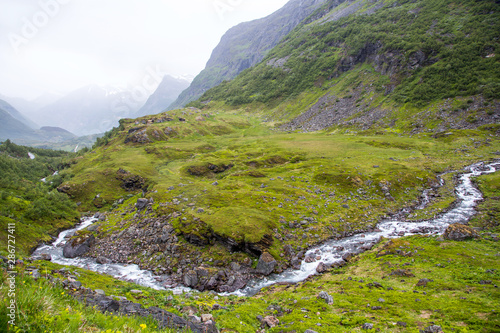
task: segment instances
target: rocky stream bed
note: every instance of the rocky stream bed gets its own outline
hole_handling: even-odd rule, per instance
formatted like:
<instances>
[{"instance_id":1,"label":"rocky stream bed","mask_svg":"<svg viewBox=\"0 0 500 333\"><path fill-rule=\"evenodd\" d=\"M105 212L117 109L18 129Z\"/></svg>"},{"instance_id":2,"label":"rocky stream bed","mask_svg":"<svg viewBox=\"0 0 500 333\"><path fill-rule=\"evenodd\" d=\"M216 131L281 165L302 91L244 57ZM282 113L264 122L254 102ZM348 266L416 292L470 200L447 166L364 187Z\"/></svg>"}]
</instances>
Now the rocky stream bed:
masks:
<instances>
[{"instance_id":1,"label":"rocky stream bed","mask_svg":"<svg viewBox=\"0 0 500 333\"><path fill-rule=\"evenodd\" d=\"M463 227L475 213L475 207L478 201L482 200L482 195L472 182L472 177L497 171L500 167L500 162L496 161L490 164L478 163L466 168L466 172L461 175L455 190L457 201L453 208L437 217L427 221L409 222L400 217L381 221L375 229L348 237L330 240L321 245L296 253L291 248L285 249L286 255L290 257L290 268L278 274L274 274L278 265L277 261L266 251L261 254L256 268L252 268L251 261L243 262L234 262L228 267L222 267L215 272L200 262L190 262L190 268L178 267L174 270L170 266L154 270L156 274L127 259L133 254L134 245L137 241L150 244L155 250L179 256L177 245L178 240L168 218L146 218L139 225L125 230L118 235L112 235L99 241L99 251L95 250L95 239L91 232L84 238L70 239L78 230L96 231L94 223L99 220L99 215L86 219L74 229L63 231L53 244L40 246L33 254L33 258L49 260L62 265L75 266L87 269L156 289L173 289L178 292L194 289L202 291L207 290L214 290L220 293L247 296L255 295L262 288L279 283L294 283L302 281L312 275L324 273L331 268L345 265L352 257L373 247L382 238L394 238L413 235L440 235L445 233L449 238L473 237L475 232L469 228ZM427 200L424 192L422 204L419 208L423 209Z\"/></svg>"}]
</instances>

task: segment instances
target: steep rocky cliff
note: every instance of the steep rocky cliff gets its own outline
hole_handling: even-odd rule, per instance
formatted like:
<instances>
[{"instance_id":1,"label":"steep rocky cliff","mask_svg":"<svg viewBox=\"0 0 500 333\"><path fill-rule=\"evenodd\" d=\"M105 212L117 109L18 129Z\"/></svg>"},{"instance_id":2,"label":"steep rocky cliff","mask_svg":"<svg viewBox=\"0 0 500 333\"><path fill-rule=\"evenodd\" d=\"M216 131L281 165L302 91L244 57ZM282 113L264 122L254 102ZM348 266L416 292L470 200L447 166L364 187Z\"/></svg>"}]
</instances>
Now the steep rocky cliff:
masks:
<instances>
[{"instance_id":1,"label":"steep rocky cliff","mask_svg":"<svg viewBox=\"0 0 500 333\"><path fill-rule=\"evenodd\" d=\"M260 62L271 49L279 43L281 39L293 30L299 24L323 4L327 0L291 0L284 7L267 17L253 21L240 24L229 30L222 38L219 44L213 51L212 55L205 68L194 80L189 88L182 93L177 100L170 105L169 109L179 108L200 97L204 92L225 80L231 80L244 70L253 66ZM337 0L336 3L341 3L345 0Z\"/></svg>"}]
</instances>

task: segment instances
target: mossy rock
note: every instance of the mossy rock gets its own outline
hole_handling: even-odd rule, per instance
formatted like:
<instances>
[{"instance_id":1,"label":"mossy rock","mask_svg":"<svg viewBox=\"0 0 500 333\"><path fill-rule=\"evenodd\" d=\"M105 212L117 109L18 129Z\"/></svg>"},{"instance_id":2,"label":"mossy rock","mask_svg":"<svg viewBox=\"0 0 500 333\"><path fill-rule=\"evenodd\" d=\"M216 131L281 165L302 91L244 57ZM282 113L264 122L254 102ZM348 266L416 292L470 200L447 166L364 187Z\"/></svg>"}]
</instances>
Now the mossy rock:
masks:
<instances>
[{"instance_id":1,"label":"mossy rock","mask_svg":"<svg viewBox=\"0 0 500 333\"><path fill-rule=\"evenodd\" d=\"M462 224L453 224L449 226L448 227L444 234L444 238L449 240L458 241L462 241L479 237L479 234L470 227Z\"/></svg>"}]
</instances>

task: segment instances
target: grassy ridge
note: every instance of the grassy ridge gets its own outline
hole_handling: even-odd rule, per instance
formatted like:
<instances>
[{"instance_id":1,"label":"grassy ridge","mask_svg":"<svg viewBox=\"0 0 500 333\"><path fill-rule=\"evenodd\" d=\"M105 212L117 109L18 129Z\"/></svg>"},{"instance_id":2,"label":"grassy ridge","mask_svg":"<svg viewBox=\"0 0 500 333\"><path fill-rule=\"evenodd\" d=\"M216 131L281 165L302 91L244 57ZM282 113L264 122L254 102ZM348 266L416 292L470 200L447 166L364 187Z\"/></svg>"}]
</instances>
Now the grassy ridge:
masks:
<instances>
[{"instance_id":1,"label":"grassy ridge","mask_svg":"<svg viewBox=\"0 0 500 333\"><path fill-rule=\"evenodd\" d=\"M459 169L478 160L493 159L498 148L498 140L487 131L455 131L449 135L437 138L427 135L404 137L392 134L349 135L332 133L276 133L258 123L256 118L229 113L205 115L203 121L199 118L203 111L187 108L170 114L174 121L159 123L152 121L165 115L122 121L122 130L117 131L91 153L79 158L68 172L77 175L64 184L75 201L81 202L81 211L112 210L100 231L105 231L101 236L117 233L128 226L134 214L134 203L143 195L154 200L153 214L162 216L175 212L183 213L172 222L178 234L194 235L211 243L204 248L203 257L212 258L215 250L223 261L230 260L229 252L215 249L208 236L214 233L241 243L256 243L269 238L274 239L268 251L279 260L284 260L280 255L287 244L295 248L306 248L335 235L373 227L382 216L416 204L422 190L437 182L436 175L446 170ZM453 181L451 177L447 181L447 192L440 194L443 199L415 218L431 216L446 208L453 200ZM126 190L118 173L120 169L143 180L147 189ZM137 143L128 140L139 132L146 134L148 142ZM307 226L300 225L304 218L313 219L315 223ZM138 254L140 260L148 264L149 256ZM469 152L467 157L461 153L465 148ZM187 121L178 121L181 116Z\"/></svg>"}]
</instances>

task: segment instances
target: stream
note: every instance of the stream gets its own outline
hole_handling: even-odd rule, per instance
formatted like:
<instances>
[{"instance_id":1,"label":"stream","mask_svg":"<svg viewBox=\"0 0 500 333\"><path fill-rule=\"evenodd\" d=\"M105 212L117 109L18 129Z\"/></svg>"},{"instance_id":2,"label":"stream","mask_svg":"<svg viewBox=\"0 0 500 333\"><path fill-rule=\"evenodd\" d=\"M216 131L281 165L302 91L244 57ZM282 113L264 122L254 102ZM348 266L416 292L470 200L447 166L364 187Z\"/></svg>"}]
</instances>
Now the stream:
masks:
<instances>
[{"instance_id":1,"label":"stream","mask_svg":"<svg viewBox=\"0 0 500 333\"><path fill-rule=\"evenodd\" d=\"M321 257L321 259L313 262L302 261L300 270L288 270L281 274L275 274L260 280L250 281L245 288L232 293L239 296L253 296L262 288L278 283L296 283L304 280L309 276L317 274L316 269L320 262L327 265L331 265L343 261L342 256L348 253L359 253L379 242L380 238L394 238L419 234L424 235L436 235L443 234L448 225L455 223L467 223L472 216L476 213L474 208L479 200L483 199L481 192L474 185L471 178L477 176L492 173L500 169L500 161L489 164L478 163L466 168L467 173L462 174L458 185L455 190L457 198L455 206L451 210L431 220L420 222L404 222L392 219L381 221L377 226L376 231L357 235L339 240L332 240L307 251L306 257ZM69 236L73 235L76 231L84 229L98 220L94 218L87 218L74 229L67 230L60 233L58 238L50 245L44 245L36 249L33 255L50 254L53 262L58 264L83 268L97 272L110 275L116 278L136 283L140 285L159 290L165 289L162 285L150 271L142 270L136 265L112 264L98 264L95 259L87 258L80 258L70 259L63 256L63 247ZM173 291L188 291L188 288L177 288ZM423 209L423 205L417 207ZM427 192L423 194L424 198Z\"/></svg>"}]
</instances>

